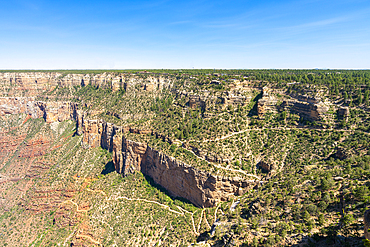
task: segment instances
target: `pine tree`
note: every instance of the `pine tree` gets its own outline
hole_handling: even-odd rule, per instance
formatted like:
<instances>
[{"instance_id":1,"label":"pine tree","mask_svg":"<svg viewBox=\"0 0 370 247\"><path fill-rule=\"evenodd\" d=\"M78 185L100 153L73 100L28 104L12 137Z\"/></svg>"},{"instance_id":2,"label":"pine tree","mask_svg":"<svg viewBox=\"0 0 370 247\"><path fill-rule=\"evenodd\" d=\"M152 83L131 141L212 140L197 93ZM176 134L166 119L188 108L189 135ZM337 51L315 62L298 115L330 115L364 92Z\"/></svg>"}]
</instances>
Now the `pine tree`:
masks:
<instances>
[{"instance_id":1,"label":"pine tree","mask_svg":"<svg viewBox=\"0 0 370 247\"><path fill-rule=\"evenodd\" d=\"M363 99L361 91L358 92L357 101L358 105L361 105L363 101Z\"/></svg>"},{"instance_id":2,"label":"pine tree","mask_svg":"<svg viewBox=\"0 0 370 247\"><path fill-rule=\"evenodd\" d=\"M347 101L348 99L348 95L346 91L344 91L344 96L343 94L344 98L344 101Z\"/></svg>"},{"instance_id":3,"label":"pine tree","mask_svg":"<svg viewBox=\"0 0 370 247\"><path fill-rule=\"evenodd\" d=\"M364 96L364 102L367 106L369 103L369 92L370 94L369 90L366 90Z\"/></svg>"}]
</instances>

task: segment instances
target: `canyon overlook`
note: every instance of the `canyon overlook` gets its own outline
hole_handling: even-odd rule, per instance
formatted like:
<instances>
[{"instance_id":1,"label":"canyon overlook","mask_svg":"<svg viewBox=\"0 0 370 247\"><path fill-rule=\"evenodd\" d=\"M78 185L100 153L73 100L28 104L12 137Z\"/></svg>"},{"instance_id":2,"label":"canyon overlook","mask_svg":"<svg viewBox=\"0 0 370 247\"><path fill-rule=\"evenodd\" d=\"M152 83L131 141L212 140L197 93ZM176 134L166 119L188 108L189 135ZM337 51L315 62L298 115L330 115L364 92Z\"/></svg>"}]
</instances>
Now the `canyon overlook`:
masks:
<instances>
[{"instance_id":1,"label":"canyon overlook","mask_svg":"<svg viewBox=\"0 0 370 247\"><path fill-rule=\"evenodd\" d=\"M36 72L16 71L0 73L0 159L2 166L0 173L0 205L3 210L0 220L5 229L0 236L1 242L32 246L154 246L188 246L196 241L214 246L224 246L227 241L236 246L255 245L256 241L262 246L296 246L309 243L310 236L320 246L337 233L335 244L346 242L361 243L360 235L368 238L369 219L368 206L370 183L370 134L370 90L365 87L350 87L350 75L355 76L357 72L253 70L249 71L219 70L183 70L59 71ZM370 78L361 75L361 83Z\"/></svg>"},{"instance_id":2,"label":"canyon overlook","mask_svg":"<svg viewBox=\"0 0 370 247\"><path fill-rule=\"evenodd\" d=\"M133 129L129 127L123 127L114 125L103 120L91 119L87 119L86 113L78 109L78 104L71 102L48 102L36 101L32 98L13 97L4 97L0 99L0 116L6 114L16 114L23 113L27 114L32 118L38 118L42 117L48 123L60 122L68 120L76 121L76 134L83 135L81 145L86 148L90 148L101 147L113 153L113 161L116 171L123 175L139 171L167 190L173 196L183 198L188 200L199 207L214 207L219 202L228 200L234 196L242 195L247 190L252 188L259 182L255 180L243 180L237 177L232 178L226 177L216 176L207 172L199 170L185 163L154 149L147 144L129 140L125 138L125 133L130 132L139 134L156 134L149 131Z\"/></svg>"}]
</instances>

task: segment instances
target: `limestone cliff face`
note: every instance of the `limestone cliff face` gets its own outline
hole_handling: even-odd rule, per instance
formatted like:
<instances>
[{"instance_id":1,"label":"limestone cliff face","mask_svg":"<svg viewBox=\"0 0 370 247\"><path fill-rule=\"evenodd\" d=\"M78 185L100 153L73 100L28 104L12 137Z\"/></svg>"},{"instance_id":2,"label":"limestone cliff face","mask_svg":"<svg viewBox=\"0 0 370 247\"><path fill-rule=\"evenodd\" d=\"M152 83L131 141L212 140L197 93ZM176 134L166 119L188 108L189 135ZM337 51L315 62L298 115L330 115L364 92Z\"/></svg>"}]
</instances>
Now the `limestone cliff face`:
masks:
<instances>
[{"instance_id":1,"label":"limestone cliff face","mask_svg":"<svg viewBox=\"0 0 370 247\"><path fill-rule=\"evenodd\" d=\"M82 129L83 136L82 145L87 148L92 148L101 146L102 148L106 149L111 152L113 149L113 141L114 137L118 131L122 131L122 128L114 125L115 124L108 123L102 120L94 120L84 119L84 117L80 117L81 123L77 123L77 127L78 127L77 131L81 131L78 129Z\"/></svg>"},{"instance_id":2,"label":"limestone cliff face","mask_svg":"<svg viewBox=\"0 0 370 247\"><path fill-rule=\"evenodd\" d=\"M22 95L22 92L27 94L29 96L35 96L41 92L47 90L51 90L57 86L62 87L82 86L91 85L97 88L110 88L114 91L119 91L122 87L126 90L134 90L137 84L144 90L149 91L159 91L165 88L171 88L172 84L171 80L162 76L152 75L145 78L134 74L116 73L109 73L105 72L100 74L70 74L64 75L60 73L56 72L42 73L44 72L26 72L24 73L0 73L0 84L13 89L8 92L0 92L5 96L13 96Z\"/></svg>"},{"instance_id":3,"label":"limestone cliff face","mask_svg":"<svg viewBox=\"0 0 370 247\"><path fill-rule=\"evenodd\" d=\"M187 199L196 205L202 207L210 207L215 206L218 202L227 200L234 195L241 195L249 188L254 185L255 181L243 181L237 178L232 178L218 177L196 169L161 152L152 148L146 144L129 140L124 137L124 133L128 131L135 133L148 134L150 131L143 131L127 128L122 128L100 120L83 120L83 139L82 144L87 148L96 147L100 146L108 150L111 150L113 154L113 163L117 172L124 175L138 171L150 177L158 184L162 186L175 196Z\"/></svg>"},{"instance_id":4,"label":"limestone cliff face","mask_svg":"<svg viewBox=\"0 0 370 247\"><path fill-rule=\"evenodd\" d=\"M326 118L326 115L329 109L329 107L328 107L322 103L314 104L305 102L289 101L291 100L287 101L283 101L282 107L286 108L286 109L291 111L291 112L299 114L303 119L306 119L312 121L318 121L322 120Z\"/></svg>"},{"instance_id":5,"label":"limestone cliff face","mask_svg":"<svg viewBox=\"0 0 370 247\"><path fill-rule=\"evenodd\" d=\"M34 118L43 117L47 123L58 122L69 120L75 120L77 127L77 134L83 134L82 145L87 148L100 147L113 152L113 161L117 172L125 175L136 171L140 171L144 174L150 177L157 183L167 189L172 195L190 200L196 205L202 207L210 207L215 206L218 202L227 200L234 195L239 195L243 193L249 188L254 185L254 181L242 181L237 178L230 178L218 177L196 169L184 163L162 153L154 149L143 143L136 142L129 140L124 137L124 132L128 132L139 134L152 134L167 141L171 141L149 130L141 130L130 128L123 128L101 120L91 120L86 118L86 114L82 111L78 109L78 104L69 102L46 102L36 101L32 98L14 98L0 98L0 115L25 113ZM23 154L27 157L36 156L40 152L32 152L29 154ZM41 145L47 145L46 142Z\"/></svg>"},{"instance_id":6,"label":"limestone cliff face","mask_svg":"<svg viewBox=\"0 0 370 247\"><path fill-rule=\"evenodd\" d=\"M115 136L113 139L113 161L117 172L126 175L135 171L140 171L144 174L150 177L158 184L164 187L174 196L185 198L192 202L196 205L202 207L214 207L218 202L227 200L234 195L241 195L249 188L254 185L254 181L243 181L237 178L232 178L220 177L198 170L159 151L152 148L145 144L132 141L126 139L122 136Z\"/></svg>"},{"instance_id":7,"label":"limestone cliff face","mask_svg":"<svg viewBox=\"0 0 370 247\"><path fill-rule=\"evenodd\" d=\"M162 153L148 146L141 162L141 169L142 173L148 175L157 183L164 187L173 195L187 199L196 205L202 207L214 207L218 202L228 200L234 195L240 195L253 185L253 182L242 181L237 178L218 177L203 171L198 170L184 163Z\"/></svg>"},{"instance_id":8,"label":"limestone cliff face","mask_svg":"<svg viewBox=\"0 0 370 247\"><path fill-rule=\"evenodd\" d=\"M44 113L43 111L34 100L34 98L30 97L1 97L0 100L0 115L11 114L16 114L25 113L29 115L33 118L36 118L43 117Z\"/></svg>"},{"instance_id":9,"label":"limestone cliff face","mask_svg":"<svg viewBox=\"0 0 370 247\"><path fill-rule=\"evenodd\" d=\"M259 117L263 117L267 112L276 112L279 110L283 110L300 115L304 119L311 121L319 121L323 120L327 118L327 114L330 108L318 99L307 97L302 96L297 99L287 100L283 101L280 106L277 105L278 101L271 93L267 87L262 88L262 98L258 100L257 107L257 112Z\"/></svg>"},{"instance_id":10,"label":"limestone cliff face","mask_svg":"<svg viewBox=\"0 0 370 247\"><path fill-rule=\"evenodd\" d=\"M86 148L93 148L101 146L101 138L103 130L103 122L99 120L84 120L83 123L83 136L82 145Z\"/></svg>"},{"instance_id":11,"label":"limestone cliff face","mask_svg":"<svg viewBox=\"0 0 370 247\"><path fill-rule=\"evenodd\" d=\"M76 103L66 102L35 102L35 106L39 108L43 113L44 118L47 123L67 121L65 120L75 119L73 118L76 114L75 112L77 109L77 105Z\"/></svg>"},{"instance_id":12,"label":"limestone cliff face","mask_svg":"<svg viewBox=\"0 0 370 247\"><path fill-rule=\"evenodd\" d=\"M0 97L0 115L11 114L17 114L24 113L29 115L33 118L38 118L43 117L47 123L58 122L56 121L63 122L61 121L76 119L78 107L77 103L69 102L50 102L34 101L34 98L30 97Z\"/></svg>"}]
</instances>

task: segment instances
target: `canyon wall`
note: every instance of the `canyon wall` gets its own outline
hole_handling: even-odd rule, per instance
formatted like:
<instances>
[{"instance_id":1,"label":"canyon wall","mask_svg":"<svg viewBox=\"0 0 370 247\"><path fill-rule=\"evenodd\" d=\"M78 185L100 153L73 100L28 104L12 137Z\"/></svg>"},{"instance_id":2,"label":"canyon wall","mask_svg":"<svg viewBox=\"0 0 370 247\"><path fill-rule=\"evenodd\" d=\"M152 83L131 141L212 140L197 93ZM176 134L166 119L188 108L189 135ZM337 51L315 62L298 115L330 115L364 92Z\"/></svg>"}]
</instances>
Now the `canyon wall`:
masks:
<instances>
[{"instance_id":1,"label":"canyon wall","mask_svg":"<svg viewBox=\"0 0 370 247\"><path fill-rule=\"evenodd\" d=\"M146 91L162 90L164 88L170 88L172 84L172 80L163 76L150 73L146 74L114 73L109 73L105 72L100 74L64 74L57 72L26 72L22 73L14 72L8 72L4 73L0 73L0 85L10 89L6 92L1 92L7 96L23 96L21 95L36 96L40 92L48 90L50 91L58 86L62 87L85 86L89 84L97 88L111 88L113 92L121 89L128 90L136 89L136 87L141 88Z\"/></svg>"},{"instance_id":2,"label":"canyon wall","mask_svg":"<svg viewBox=\"0 0 370 247\"><path fill-rule=\"evenodd\" d=\"M218 202L227 200L234 195L240 195L254 185L255 181L242 181L237 178L232 178L218 177L196 169L184 163L162 153L152 148L145 144L127 140L123 134L129 132L139 134L152 134L162 138L157 133L129 128L125 128L113 125L102 120L96 120L86 119L85 113L78 109L78 104L69 102L49 102L33 101L33 98L0 98L0 115L25 113L34 118L38 118L43 117L47 123L60 122L67 120L72 120L76 121L77 130L76 133L83 136L82 145L85 148L101 147L113 153L113 161L116 171L124 175L138 171L150 177L157 183L170 192L173 196L185 198L192 202L196 205L202 207L210 207L215 206Z\"/></svg>"},{"instance_id":3,"label":"canyon wall","mask_svg":"<svg viewBox=\"0 0 370 247\"><path fill-rule=\"evenodd\" d=\"M266 113L271 112L276 113L279 111L285 111L297 114L304 119L310 121L319 121L327 119L328 115L329 107L322 102L320 98L313 98L306 96L300 96L295 99L287 99L280 101L272 94L270 89L265 86L262 90L262 97L258 100L257 107L257 112L259 117L263 117Z\"/></svg>"},{"instance_id":4,"label":"canyon wall","mask_svg":"<svg viewBox=\"0 0 370 247\"><path fill-rule=\"evenodd\" d=\"M78 107L77 103L69 102L50 102L34 101L34 98L30 97L0 97L0 116L7 114L19 114L23 113L27 114L32 118L38 118L43 117L46 122L50 123L58 121L61 122L67 120L76 120L77 116L82 113L78 111Z\"/></svg>"},{"instance_id":5,"label":"canyon wall","mask_svg":"<svg viewBox=\"0 0 370 247\"><path fill-rule=\"evenodd\" d=\"M238 178L219 177L203 171L194 168L185 163L156 150L145 144L128 140L122 135L118 135L113 138L113 161L117 172L125 175L136 171L140 171L144 174L152 178L154 182L162 186L174 196L184 198L190 201L200 207L212 207L221 201L225 201L236 195L241 195L256 184L254 180L244 181Z\"/></svg>"},{"instance_id":6,"label":"canyon wall","mask_svg":"<svg viewBox=\"0 0 370 247\"><path fill-rule=\"evenodd\" d=\"M329 107L325 105L322 103L314 104L306 102L302 102L291 100L285 100L281 105L282 109L295 113L301 116L303 119L311 121L319 121L327 118L327 112L329 111Z\"/></svg>"},{"instance_id":7,"label":"canyon wall","mask_svg":"<svg viewBox=\"0 0 370 247\"><path fill-rule=\"evenodd\" d=\"M87 148L96 147L100 146L113 152L113 161L116 171L121 174L125 175L139 171L152 178L154 182L162 186L173 196L187 199L199 207L214 207L218 202L228 200L233 196L242 194L255 185L256 182L252 180L244 181L238 178L219 177L203 171L198 170L145 144L126 139L124 135L127 131L140 134L147 134L151 132L119 127L109 123L99 120L83 120L83 138L82 145Z\"/></svg>"}]
</instances>

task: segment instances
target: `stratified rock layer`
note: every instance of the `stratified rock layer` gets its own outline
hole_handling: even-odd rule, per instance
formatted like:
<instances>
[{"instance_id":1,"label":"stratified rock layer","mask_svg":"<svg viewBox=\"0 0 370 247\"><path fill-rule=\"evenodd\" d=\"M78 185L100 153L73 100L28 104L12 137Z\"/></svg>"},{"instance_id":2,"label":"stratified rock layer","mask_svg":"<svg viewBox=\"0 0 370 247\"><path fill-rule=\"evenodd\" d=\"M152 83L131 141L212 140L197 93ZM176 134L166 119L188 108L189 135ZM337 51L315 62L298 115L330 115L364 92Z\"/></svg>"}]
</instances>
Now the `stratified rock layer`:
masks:
<instances>
[{"instance_id":1,"label":"stratified rock layer","mask_svg":"<svg viewBox=\"0 0 370 247\"><path fill-rule=\"evenodd\" d=\"M154 182L160 185L170 192L174 196L184 198L201 207L210 207L215 206L218 202L228 200L233 196L242 194L255 183L253 180L247 181L243 181L238 178L219 177L196 169L188 165L152 148L146 144L129 140L124 137L124 132L128 131L135 133L148 134L150 131L142 131L131 129L125 129L100 120L83 120L83 139L82 144L87 148L100 146L113 152L113 162L117 172L124 175L138 171L152 178Z\"/></svg>"},{"instance_id":2,"label":"stratified rock layer","mask_svg":"<svg viewBox=\"0 0 370 247\"><path fill-rule=\"evenodd\" d=\"M77 129L76 133L83 136L82 145L86 148L101 147L113 152L113 161L117 172L124 175L138 171L150 177L158 184L165 188L174 196L187 199L196 205L202 207L210 207L215 206L218 202L228 200L234 195L241 195L249 188L254 185L254 181L243 181L238 178L231 178L219 177L196 169L184 163L162 153L144 144L128 140L122 135L126 132L141 134L154 134L161 138L157 133L153 133L149 130L140 130L128 128L123 128L101 120L92 120L86 119L85 113L78 109L78 104L70 102L48 102L36 101L32 98L18 97L4 97L0 99L0 115L25 113L34 118L38 118L43 117L47 123L60 122L67 120L72 120L76 121ZM28 153L20 154L26 157L34 157L44 154L45 147L36 149ZM48 142L36 142L38 146L47 146Z\"/></svg>"},{"instance_id":3,"label":"stratified rock layer","mask_svg":"<svg viewBox=\"0 0 370 247\"><path fill-rule=\"evenodd\" d=\"M140 171L151 178L170 192L173 196L185 198L192 202L196 205L202 207L214 207L218 202L227 200L236 195L241 195L249 188L254 185L254 181L243 181L238 178L219 177L196 169L188 165L152 148L145 144L128 140L121 136L116 135L113 139L113 161L117 172L125 175L136 171Z\"/></svg>"},{"instance_id":4,"label":"stratified rock layer","mask_svg":"<svg viewBox=\"0 0 370 247\"><path fill-rule=\"evenodd\" d=\"M78 110L77 103L69 102L48 102L36 101L31 97L0 97L0 116L7 114L17 114L24 113L28 115L33 118L38 118L43 117L47 123L57 122L57 121L61 122L67 120L76 120L76 116L78 115L77 110Z\"/></svg>"}]
</instances>

